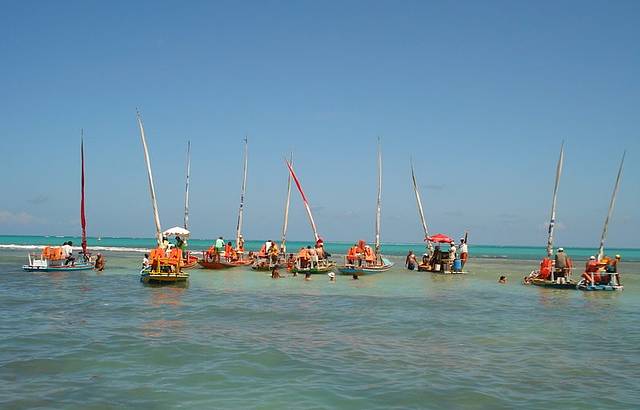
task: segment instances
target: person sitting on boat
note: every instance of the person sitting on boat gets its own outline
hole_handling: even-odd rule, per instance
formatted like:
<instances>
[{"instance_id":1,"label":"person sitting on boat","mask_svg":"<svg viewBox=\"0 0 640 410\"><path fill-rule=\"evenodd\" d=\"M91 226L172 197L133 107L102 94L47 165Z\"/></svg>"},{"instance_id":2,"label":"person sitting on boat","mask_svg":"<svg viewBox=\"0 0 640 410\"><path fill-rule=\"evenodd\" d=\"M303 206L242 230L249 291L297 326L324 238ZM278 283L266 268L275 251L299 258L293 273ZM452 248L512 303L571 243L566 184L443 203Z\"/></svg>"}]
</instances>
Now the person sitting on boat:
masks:
<instances>
[{"instance_id":1,"label":"person sitting on boat","mask_svg":"<svg viewBox=\"0 0 640 410\"><path fill-rule=\"evenodd\" d=\"M105 266L105 259L103 255L99 253L98 253L96 257L95 265L94 266L94 270L98 272L102 272L104 270Z\"/></svg>"},{"instance_id":2,"label":"person sitting on boat","mask_svg":"<svg viewBox=\"0 0 640 410\"><path fill-rule=\"evenodd\" d=\"M405 266L410 270L415 270L417 263L416 257L412 250L410 250L405 260Z\"/></svg>"},{"instance_id":3,"label":"person sitting on boat","mask_svg":"<svg viewBox=\"0 0 640 410\"><path fill-rule=\"evenodd\" d=\"M271 246L268 252L269 259L270 263L270 266L277 266L279 254L279 249L276 243L272 242Z\"/></svg>"},{"instance_id":4,"label":"person sitting on boat","mask_svg":"<svg viewBox=\"0 0 640 410\"><path fill-rule=\"evenodd\" d=\"M347 259L347 264L351 265L355 265L355 263L358 258L358 251L357 244L353 244L355 245L350 248L349 248L346 259Z\"/></svg>"},{"instance_id":5,"label":"person sitting on boat","mask_svg":"<svg viewBox=\"0 0 640 410\"><path fill-rule=\"evenodd\" d=\"M464 238L461 238L460 241L459 249L458 249L461 261L462 267L463 269L468 259L468 246Z\"/></svg>"},{"instance_id":6,"label":"person sitting on boat","mask_svg":"<svg viewBox=\"0 0 640 410\"><path fill-rule=\"evenodd\" d=\"M429 264L430 258L428 253L424 253L422 257L422 266L426 267L429 271L430 270L430 266Z\"/></svg>"},{"instance_id":7,"label":"person sitting on boat","mask_svg":"<svg viewBox=\"0 0 640 410\"><path fill-rule=\"evenodd\" d=\"M327 258L327 255L325 251L323 246L323 242L319 241L317 241L315 247L318 257L319 260L323 260Z\"/></svg>"},{"instance_id":8,"label":"person sitting on boat","mask_svg":"<svg viewBox=\"0 0 640 410\"><path fill-rule=\"evenodd\" d=\"M582 277L587 281L593 285L598 284L601 279L599 272L600 266L597 261L595 256L591 256L587 262L585 267L585 271L583 272Z\"/></svg>"},{"instance_id":9,"label":"person sitting on boat","mask_svg":"<svg viewBox=\"0 0 640 410\"><path fill-rule=\"evenodd\" d=\"M231 255L232 249L232 242L230 241L225 245L224 250L224 256L226 261L231 261L231 259L232 253Z\"/></svg>"},{"instance_id":10,"label":"person sitting on boat","mask_svg":"<svg viewBox=\"0 0 640 410\"><path fill-rule=\"evenodd\" d=\"M62 247L63 257L65 258L64 265L67 265L71 263L72 266L75 265L75 257L73 257L72 241L69 241L64 243Z\"/></svg>"},{"instance_id":11,"label":"person sitting on boat","mask_svg":"<svg viewBox=\"0 0 640 410\"><path fill-rule=\"evenodd\" d=\"M569 257L561 246L557 251L555 258L555 272L554 272L557 283L566 283L566 275L568 274L570 263Z\"/></svg>"},{"instance_id":12,"label":"person sitting on boat","mask_svg":"<svg viewBox=\"0 0 640 410\"><path fill-rule=\"evenodd\" d=\"M316 268L318 267L319 259L318 254L316 248L311 248L311 246L307 246L307 251L309 255L310 261L310 267L312 268Z\"/></svg>"},{"instance_id":13,"label":"person sitting on boat","mask_svg":"<svg viewBox=\"0 0 640 410\"><path fill-rule=\"evenodd\" d=\"M142 263L142 268L143 270L148 268L150 265L149 254L145 252Z\"/></svg>"},{"instance_id":14,"label":"person sitting on boat","mask_svg":"<svg viewBox=\"0 0 640 410\"><path fill-rule=\"evenodd\" d=\"M267 256L271 247L273 243L273 241L269 239L264 244L264 251L265 256Z\"/></svg>"},{"instance_id":15,"label":"person sitting on boat","mask_svg":"<svg viewBox=\"0 0 640 410\"><path fill-rule=\"evenodd\" d=\"M369 265L374 265L375 263L375 255L372 249L369 245L365 245L364 252L364 259L366 264Z\"/></svg>"},{"instance_id":16,"label":"person sitting on boat","mask_svg":"<svg viewBox=\"0 0 640 410\"><path fill-rule=\"evenodd\" d=\"M441 250L440 245L436 245L435 248L434 252L429 263L429 265L434 268L435 270L437 265L439 265L441 270L443 269L442 264L442 254Z\"/></svg>"},{"instance_id":17,"label":"person sitting on boat","mask_svg":"<svg viewBox=\"0 0 640 410\"><path fill-rule=\"evenodd\" d=\"M160 246L162 249L166 251L169 248L170 244L168 240L164 235L162 238L162 240Z\"/></svg>"}]
</instances>

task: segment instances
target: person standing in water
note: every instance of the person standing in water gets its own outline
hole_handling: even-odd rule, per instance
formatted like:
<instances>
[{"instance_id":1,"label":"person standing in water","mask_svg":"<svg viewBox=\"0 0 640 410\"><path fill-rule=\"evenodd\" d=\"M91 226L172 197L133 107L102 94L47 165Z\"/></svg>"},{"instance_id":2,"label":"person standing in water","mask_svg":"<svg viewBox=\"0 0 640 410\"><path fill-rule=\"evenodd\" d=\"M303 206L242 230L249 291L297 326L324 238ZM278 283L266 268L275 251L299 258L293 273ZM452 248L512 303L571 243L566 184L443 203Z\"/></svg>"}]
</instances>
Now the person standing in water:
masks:
<instances>
[{"instance_id":1,"label":"person standing in water","mask_svg":"<svg viewBox=\"0 0 640 410\"><path fill-rule=\"evenodd\" d=\"M103 255L99 253L98 252L94 266L94 270L98 272L102 272L104 270L105 266L105 259Z\"/></svg>"},{"instance_id":2,"label":"person standing in water","mask_svg":"<svg viewBox=\"0 0 640 410\"><path fill-rule=\"evenodd\" d=\"M415 270L417 263L416 257L412 250L410 250L405 260L405 266L410 270Z\"/></svg>"}]
</instances>

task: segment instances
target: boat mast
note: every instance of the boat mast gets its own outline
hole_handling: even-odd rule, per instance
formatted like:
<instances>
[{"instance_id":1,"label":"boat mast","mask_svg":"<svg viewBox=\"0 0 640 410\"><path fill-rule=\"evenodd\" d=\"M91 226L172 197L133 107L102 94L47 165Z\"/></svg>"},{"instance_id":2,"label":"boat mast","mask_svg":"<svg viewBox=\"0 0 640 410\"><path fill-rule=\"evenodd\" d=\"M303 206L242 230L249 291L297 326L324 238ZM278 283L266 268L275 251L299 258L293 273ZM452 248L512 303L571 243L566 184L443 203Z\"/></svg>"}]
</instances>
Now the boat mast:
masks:
<instances>
[{"instance_id":1,"label":"boat mast","mask_svg":"<svg viewBox=\"0 0 640 410\"><path fill-rule=\"evenodd\" d=\"M609 206L608 213L606 217L604 225L597 257L598 262L603 258L604 254L604 245L608 228L608 224L612 214L615 205L615 201L618 190L622 172L626 151L624 151L618 171L614 188Z\"/></svg>"},{"instance_id":2,"label":"boat mast","mask_svg":"<svg viewBox=\"0 0 640 410\"><path fill-rule=\"evenodd\" d=\"M551 257L553 254L553 237L556 215L556 210L557 194L563 165L564 147L564 140L561 145L560 155L558 161L557 165L555 183L554 187L552 204L551 211L550 221L548 230L547 253L547 257Z\"/></svg>"},{"instance_id":3,"label":"boat mast","mask_svg":"<svg viewBox=\"0 0 640 410\"><path fill-rule=\"evenodd\" d=\"M185 191L185 198L184 221L184 228L188 230L189 208L189 195L190 173L190 141L188 141L187 154L186 182Z\"/></svg>"},{"instance_id":4,"label":"boat mast","mask_svg":"<svg viewBox=\"0 0 640 410\"><path fill-rule=\"evenodd\" d=\"M236 247L239 251L239 245L241 234L243 218L244 203L244 199L246 190L247 168L248 162L248 141L246 136L244 139L244 155L243 176L241 188L241 192L239 209L237 222L236 237Z\"/></svg>"},{"instance_id":5,"label":"boat mast","mask_svg":"<svg viewBox=\"0 0 640 410\"><path fill-rule=\"evenodd\" d=\"M287 166L289 170L290 174L293 179L302 198L307 214L311 226L313 231L315 240L318 241L320 237L319 237L315 223L312 215L311 210L306 197L303 191L299 181L297 178L290 162L285 160Z\"/></svg>"},{"instance_id":6,"label":"boat mast","mask_svg":"<svg viewBox=\"0 0 640 410\"><path fill-rule=\"evenodd\" d=\"M87 246L86 225L85 202L85 171L84 152L83 133L83 129L81 129L81 201L80 214L82 233L81 245L83 254L87 256Z\"/></svg>"},{"instance_id":7,"label":"boat mast","mask_svg":"<svg viewBox=\"0 0 640 410\"><path fill-rule=\"evenodd\" d=\"M378 176L377 202L376 206L375 241L375 252L376 260L377 262L380 252L380 236L381 214L381 205L382 183L382 162L381 149L380 138L378 138L378 156L377 160Z\"/></svg>"},{"instance_id":8,"label":"boat mast","mask_svg":"<svg viewBox=\"0 0 640 410\"><path fill-rule=\"evenodd\" d=\"M427 246L430 256L433 252L433 246L432 242L428 239L429 235L422 204L420 195L416 179L412 160L410 160L411 164L411 174L414 191L416 198L417 205L420 218L424 233L424 239L427 243Z\"/></svg>"},{"instance_id":9,"label":"boat mast","mask_svg":"<svg viewBox=\"0 0 640 410\"><path fill-rule=\"evenodd\" d=\"M147 169L148 179L149 186L154 217L154 221L156 230L156 238L159 246L162 242L162 233L159 216L157 202L150 161L146 139L142 121L139 111L137 111L137 121L139 126L142 144L143 146L145 161Z\"/></svg>"},{"instance_id":10,"label":"boat mast","mask_svg":"<svg viewBox=\"0 0 640 410\"><path fill-rule=\"evenodd\" d=\"M283 254L286 254L286 237L288 225L288 217L290 205L291 185L291 175L292 174L288 173L287 190L287 194L285 206L284 219L282 233L281 249ZM291 152L289 161L292 165L292 154Z\"/></svg>"}]
</instances>

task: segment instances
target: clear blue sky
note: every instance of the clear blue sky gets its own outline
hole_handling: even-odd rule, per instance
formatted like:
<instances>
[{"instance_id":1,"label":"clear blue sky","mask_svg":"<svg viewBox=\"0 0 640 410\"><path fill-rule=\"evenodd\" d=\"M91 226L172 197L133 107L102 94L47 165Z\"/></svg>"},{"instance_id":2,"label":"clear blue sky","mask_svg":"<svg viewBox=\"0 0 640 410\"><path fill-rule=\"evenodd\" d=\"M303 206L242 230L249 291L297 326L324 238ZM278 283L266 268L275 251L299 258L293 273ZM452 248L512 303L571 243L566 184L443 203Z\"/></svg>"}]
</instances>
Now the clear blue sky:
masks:
<instances>
[{"instance_id":1,"label":"clear blue sky","mask_svg":"<svg viewBox=\"0 0 640 410\"><path fill-rule=\"evenodd\" d=\"M382 236L385 241L421 241L421 231L409 177L409 155L414 155L430 230L457 236L468 228L472 242L490 244L544 244L555 165L561 140L566 140L566 162L558 203L558 245L597 246L621 152L628 149L627 163L609 236L610 246L640 246L639 191L640 120L640 1L450 2L308 1L202 2L6 1L0 14L0 131L4 176L0 183L0 234L78 234L79 130L85 128L89 233L95 236L152 236L154 231L135 109L140 106L148 135L163 228L182 223L186 140L193 141L191 226L195 237L231 236L234 232L241 178L242 139L247 133L251 147L244 235L249 238L279 237L287 178L282 158L293 149L297 171L316 213L318 228L326 240L372 239L375 203L375 138L382 135L384 159ZM290 239L308 239L311 235L297 192L291 210Z\"/></svg>"}]
</instances>

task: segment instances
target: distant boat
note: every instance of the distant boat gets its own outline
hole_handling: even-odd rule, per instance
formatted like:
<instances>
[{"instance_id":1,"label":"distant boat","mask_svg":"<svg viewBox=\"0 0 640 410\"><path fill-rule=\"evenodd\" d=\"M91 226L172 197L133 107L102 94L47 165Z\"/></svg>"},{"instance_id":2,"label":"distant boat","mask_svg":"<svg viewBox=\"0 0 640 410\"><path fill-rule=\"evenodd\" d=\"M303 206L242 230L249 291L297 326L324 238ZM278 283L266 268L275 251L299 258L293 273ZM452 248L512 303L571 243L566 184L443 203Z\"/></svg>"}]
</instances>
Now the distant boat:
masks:
<instances>
[{"instance_id":1,"label":"distant boat","mask_svg":"<svg viewBox=\"0 0 640 410\"><path fill-rule=\"evenodd\" d=\"M160 223L158 208L151 166L144 129L141 117L138 111L137 117L143 148L153 212L153 216L156 232L157 248L150 251L149 266L143 267L140 278L141 282L151 284L172 284L180 282L185 282L189 277L189 273L182 270L183 266L182 251L178 248L174 248L167 254Z\"/></svg>"},{"instance_id":2,"label":"distant boat","mask_svg":"<svg viewBox=\"0 0 640 410\"><path fill-rule=\"evenodd\" d=\"M424 240L426 244L426 254L424 254L422 263L418 264L418 271L423 271L441 274L460 274L467 273L463 271L462 262L458 259L451 260L450 257L449 247L443 250L439 247L443 245L450 247L454 240L448 236L443 234L438 234L431 236L429 234L423 208L420 194L414 171L413 163L411 161L411 174L413 187L420 219L424 234ZM467 243L468 236L465 232L464 242ZM434 243L439 244L434 247Z\"/></svg>"},{"instance_id":3,"label":"distant boat","mask_svg":"<svg viewBox=\"0 0 640 410\"><path fill-rule=\"evenodd\" d=\"M523 283L543 287L559 289L576 289L576 282L571 280L571 265L569 260L569 266L565 272L556 272L552 258L554 254L553 243L556 218L556 211L557 197L563 165L564 153L564 142L561 146L560 153L556 169L556 173L548 232L548 237L546 251L546 255L540 263L540 268L531 272L529 275L524 278Z\"/></svg>"},{"instance_id":4,"label":"distant boat","mask_svg":"<svg viewBox=\"0 0 640 410\"><path fill-rule=\"evenodd\" d=\"M198 261L202 268L217 270L251 265L253 261L244 256L244 239L242 235L244 204L246 189L247 172L248 164L248 141L246 137L244 140L244 150L243 173L241 188L240 202L237 221L236 232L236 243L235 248L231 249L231 255L217 253L211 249L203 252L203 258Z\"/></svg>"},{"instance_id":5,"label":"distant boat","mask_svg":"<svg viewBox=\"0 0 640 410\"><path fill-rule=\"evenodd\" d=\"M378 140L378 156L377 160L378 168L378 183L376 209L375 230L375 247L372 254L369 257L370 249L364 243L364 241L360 241L359 245L363 253L358 259L349 260L350 256L345 256L345 264L338 269L340 273L346 275L359 275L372 274L387 271L393 267L394 263L381 255L380 229L381 221L381 206L382 184L382 159L380 145L380 140Z\"/></svg>"},{"instance_id":6,"label":"distant boat","mask_svg":"<svg viewBox=\"0 0 640 410\"><path fill-rule=\"evenodd\" d=\"M81 130L81 142L80 146L81 162L81 195L80 218L82 233L81 245L82 249L79 261L70 261L67 265L63 247L59 246L45 246L40 255L34 254L28 254L28 263L21 268L26 271L77 271L93 269L94 265L90 258L87 248L86 221L85 210L85 189L84 156L83 130Z\"/></svg>"},{"instance_id":7,"label":"distant boat","mask_svg":"<svg viewBox=\"0 0 640 410\"><path fill-rule=\"evenodd\" d=\"M610 262L610 258L604 255L604 248L609 222L612 215L619 186L626 152L624 152L622 157L611 198L607 215L605 220L598 252L596 259L599 267L599 272L590 274L590 279L583 278L576 287L580 290L589 291L619 291L623 289L617 269L617 261L616 264L616 272L611 271L607 272L607 266Z\"/></svg>"}]
</instances>

